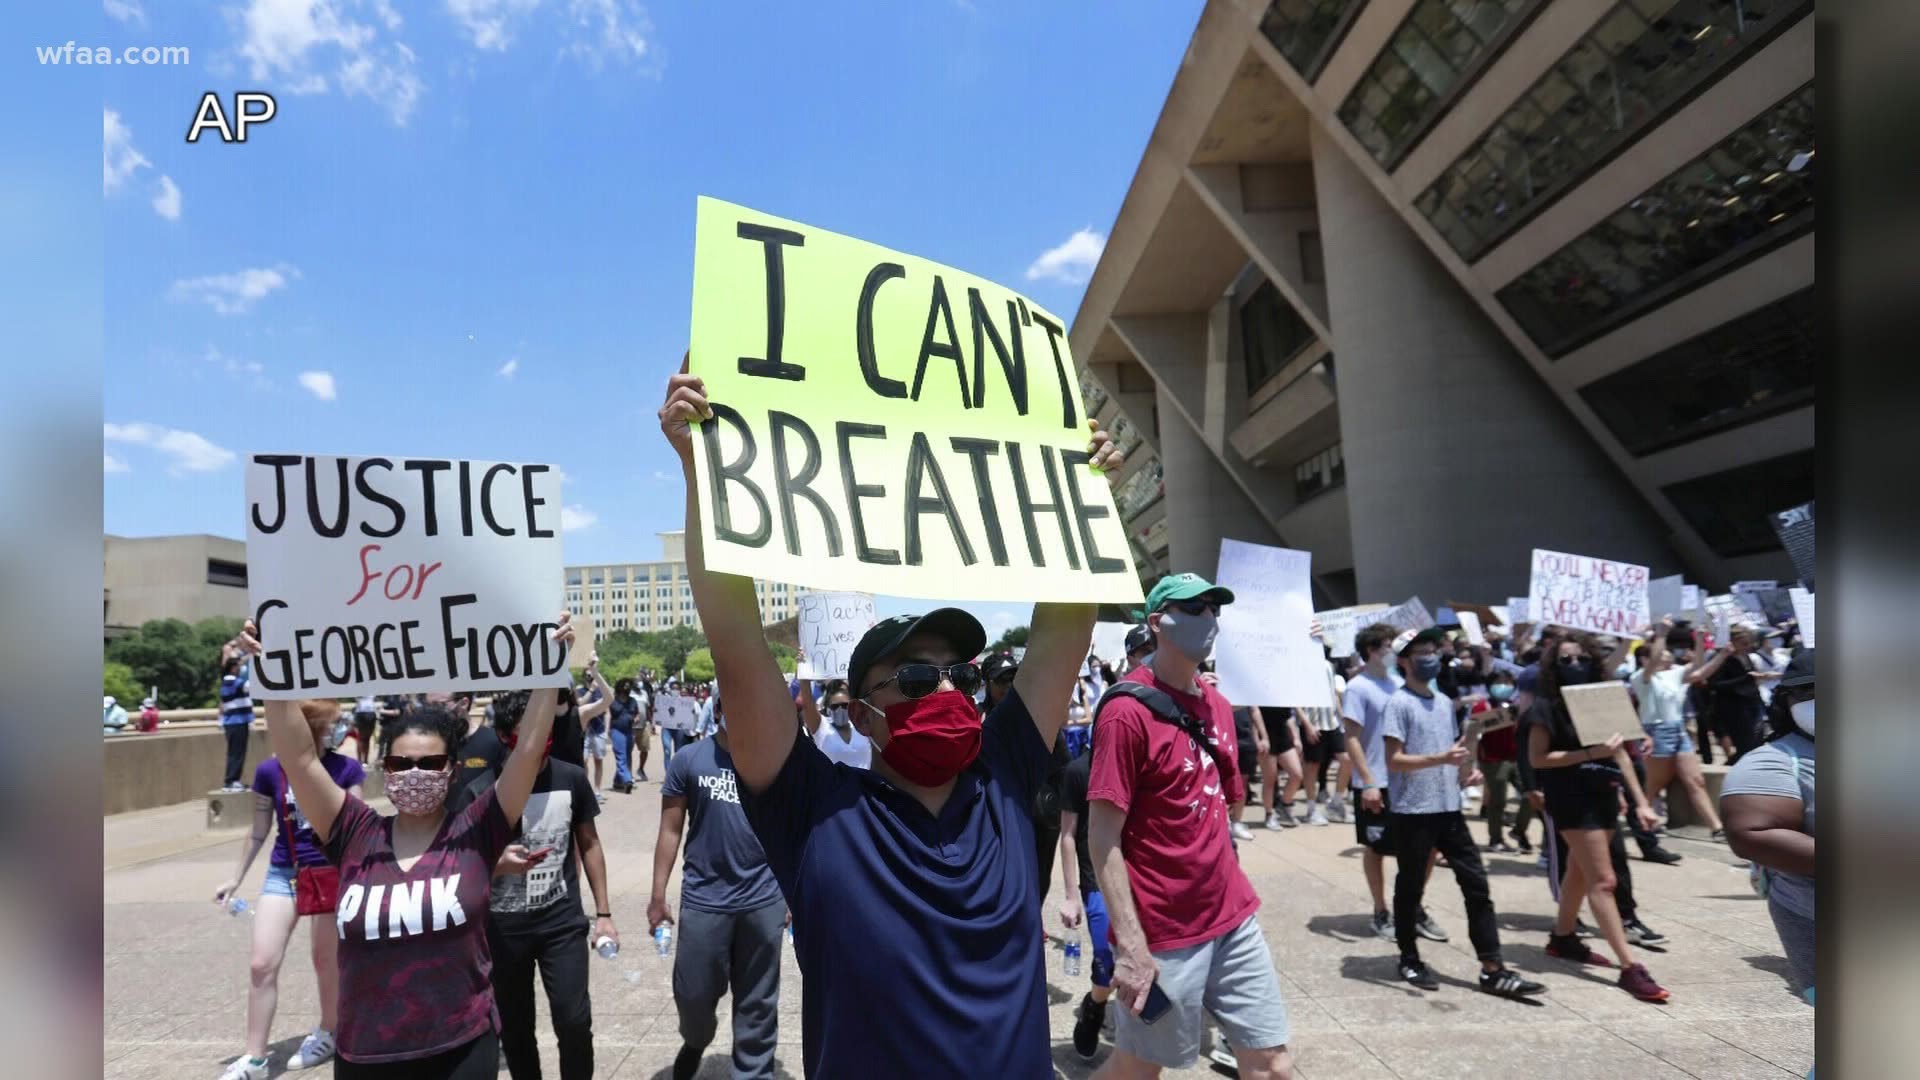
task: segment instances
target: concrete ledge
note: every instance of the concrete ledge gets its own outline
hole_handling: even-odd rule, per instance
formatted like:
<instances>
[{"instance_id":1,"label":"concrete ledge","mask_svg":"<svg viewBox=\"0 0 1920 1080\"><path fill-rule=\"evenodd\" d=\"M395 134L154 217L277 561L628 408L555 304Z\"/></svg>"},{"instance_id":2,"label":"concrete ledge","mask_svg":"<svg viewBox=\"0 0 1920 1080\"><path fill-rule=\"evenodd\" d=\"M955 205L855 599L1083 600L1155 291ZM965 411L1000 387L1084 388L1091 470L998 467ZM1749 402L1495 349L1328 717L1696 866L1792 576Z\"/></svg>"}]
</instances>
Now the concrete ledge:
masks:
<instances>
[{"instance_id":1,"label":"concrete ledge","mask_svg":"<svg viewBox=\"0 0 1920 1080\"><path fill-rule=\"evenodd\" d=\"M1705 826L1706 822L1699 820L1677 776L1666 792L1669 827ZM1702 772L1709 798L1717 806L1729 767L1722 764L1702 765Z\"/></svg>"},{"instance_id":2,"label":"concrete ledge","mask_svg":"<svg viewBox=\"0 0 1920 1080\"><path fill-rule=\"evenodd\" d=\"M217 722L172 723L153 733L114 735L103 740L102 813L108 815L186 803L205 803L209 828L241 827L250 818L249 794L212 791L224 778L226 747L224 731ZM257 766L273 753L263 721L251 726L242 782L250 784ZM385 792L380 773L371 767L363 792L369 800ZM228 800L222 815L225 825L216 825L212 800L218 796Z\"/></svg>"}]
</instances>

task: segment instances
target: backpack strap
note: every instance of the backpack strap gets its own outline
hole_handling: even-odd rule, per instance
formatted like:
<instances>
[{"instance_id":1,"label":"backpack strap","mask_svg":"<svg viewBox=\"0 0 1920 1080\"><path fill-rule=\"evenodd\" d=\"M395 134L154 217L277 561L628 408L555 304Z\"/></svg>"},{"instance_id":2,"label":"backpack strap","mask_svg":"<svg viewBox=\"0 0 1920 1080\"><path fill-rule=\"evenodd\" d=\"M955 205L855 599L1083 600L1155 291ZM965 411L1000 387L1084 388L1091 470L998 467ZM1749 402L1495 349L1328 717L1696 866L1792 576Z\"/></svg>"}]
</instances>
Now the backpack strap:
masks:
<instances>
[{"instance_id":1,"label":"backpack strap","mask_svg":"<svg viewBox=\"0 0 1920 1080\"><path fill-rule=\"evenodd\" d=\"M1120 697L1130 698L1142 704L1155 717L1179 728L1207 752L1218 768L1224 768L1220 753L1198 720L1194 718L1170 695L1154 687L1131 681L1120 681L1109 687L1102 695L1094 709L1094 723L1112 701Z\"/></svg>"}]
</instances>

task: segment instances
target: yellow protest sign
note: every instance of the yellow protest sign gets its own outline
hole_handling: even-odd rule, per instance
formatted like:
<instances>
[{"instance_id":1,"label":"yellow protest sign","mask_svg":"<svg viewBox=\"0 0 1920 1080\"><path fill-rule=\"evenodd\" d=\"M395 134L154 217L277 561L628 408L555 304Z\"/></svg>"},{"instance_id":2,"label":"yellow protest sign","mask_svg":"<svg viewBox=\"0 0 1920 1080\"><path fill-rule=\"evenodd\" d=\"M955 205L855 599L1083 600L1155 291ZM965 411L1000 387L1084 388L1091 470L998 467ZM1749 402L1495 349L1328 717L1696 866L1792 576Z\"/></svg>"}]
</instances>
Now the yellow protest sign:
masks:
<instances>
[{"instance_id":1,"label":"yellow protest sign","mask_svg":"<svg viewBox=\"0 0 1920 1080\"><path fill-rule=\"evenodd\" d=\"M1138 603L1143 597L1106 478L1087 462L1088 426L1063 322L1029 299L980 277L841 235L703 196L698 207L690 370L704 378L715 419L699 425L695 457L706 562L712 570L833 589L911 596L1067 602Z\"/></svg>"}]
</instances>

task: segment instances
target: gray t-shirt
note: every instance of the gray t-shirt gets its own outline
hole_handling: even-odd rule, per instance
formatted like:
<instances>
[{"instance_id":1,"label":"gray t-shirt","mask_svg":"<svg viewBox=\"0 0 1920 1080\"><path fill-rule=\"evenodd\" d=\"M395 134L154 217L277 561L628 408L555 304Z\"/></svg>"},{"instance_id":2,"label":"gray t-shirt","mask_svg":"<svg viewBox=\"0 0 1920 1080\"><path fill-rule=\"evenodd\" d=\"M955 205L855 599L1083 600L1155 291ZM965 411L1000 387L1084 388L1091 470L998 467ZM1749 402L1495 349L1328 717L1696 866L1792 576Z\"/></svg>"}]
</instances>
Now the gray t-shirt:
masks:
<instances>
[{"instance_id":1,"label":"gray t-shirt","mask_svg":"<svg viewBox=\"0 0 1920 1080\"><path fill-rule=\"evenodd\" d=\"M1731 795L1758 795L1800 799L1804 803L1802 829L1810 836L1815 834L1816 742L1796 732L1751 750L1729 771L1723 783L1722 798ZM1769 871L1772 879L1770 894L1785 910L1809 919L1815 919L1815 884L1813 879L1780 871Z\"/></svg>"},{"instance_id":2,"label":"gray t-shirt","mask_svg":"<svg viewBox=\"0 0 1920 1080\"><path fill-rule=\"evenodd\" d=\"M662 791L663 797L684 797L687 801L684 877L681 892L681 904L701 910L724 913L753 910L783 898L762 848L742 810L732 757L709 737L686 746L671 757Z\"/></svg>"},{"instance_id":3,"label":"gray t-shirt","mask_svg":"<svg viewBox=\"0 0 1920 1080\"><path fill-rule=\"evenodd\" d=\"M1349 682L1343 703L1344 716L1360 724L1366 761L1377 783L1388 783L1388 776L1384 748L1380 732L1388 702L1396 690L1396 684L1390 678L1377 678L1363 671ZM1353 772L1353 787L1360 787L1359 773L1356 768Z\"/></svg>"},{"instance_id":4,"label":"gray t-shirt","mask_svg":"<svg viewBox=\"0 0 1920 1080\"><path fill-rule=\"evenodd\" d=\"M1451 699L1437 690L1425 697L1404 686L1389 699L1381 727L1381 743L1390 737L1399 740L1407 753L1419 755L1443 753L1457 741ZM1389 782L1389 807L1394 813L1425 814L1461 811L1462 807L1459 767L1443 764L1411 771L1392 771Z\"/></svg>"}]
</instances>

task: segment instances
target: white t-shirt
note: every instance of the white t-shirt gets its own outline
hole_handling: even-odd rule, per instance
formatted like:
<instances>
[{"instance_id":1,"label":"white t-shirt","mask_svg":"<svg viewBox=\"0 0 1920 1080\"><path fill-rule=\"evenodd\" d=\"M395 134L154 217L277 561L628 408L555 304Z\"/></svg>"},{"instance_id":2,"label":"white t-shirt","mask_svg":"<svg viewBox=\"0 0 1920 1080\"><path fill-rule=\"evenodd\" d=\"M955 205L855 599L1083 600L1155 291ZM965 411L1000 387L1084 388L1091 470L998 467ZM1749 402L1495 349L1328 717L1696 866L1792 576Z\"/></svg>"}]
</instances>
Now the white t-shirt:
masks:
<instances>
[{"instance_id":1,"label":"white t-shirt","mask_svg":"<svg viewBox=\"0 0 1920 1080\"><path fill-rule=\"evenodd\" d=\"M1683 677L1684 673L1679 667L1671 666L1652 676L1643 669L1634 673L1630 681L1633 690L1638 699L1639 715L1644 728L1649 730L1658 725L1683 724L1687 692Z\"/></svg>"},{"instance_id":2,"label":"white t-shirt","mask_svg":"<svg viewBox=\"0 0 1920 1080\"><path fill-rule=\"evenodd\" d=\"M857 730L848 727L848 738L843 738L833 724L823 720L814 735L816 746L833 762L843 763L859 769L870 769L872 745L869 739Z\"/></svg>"}]
</instances>

